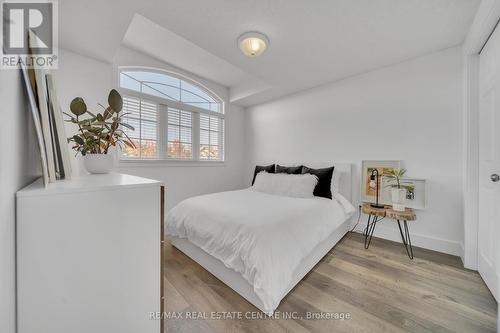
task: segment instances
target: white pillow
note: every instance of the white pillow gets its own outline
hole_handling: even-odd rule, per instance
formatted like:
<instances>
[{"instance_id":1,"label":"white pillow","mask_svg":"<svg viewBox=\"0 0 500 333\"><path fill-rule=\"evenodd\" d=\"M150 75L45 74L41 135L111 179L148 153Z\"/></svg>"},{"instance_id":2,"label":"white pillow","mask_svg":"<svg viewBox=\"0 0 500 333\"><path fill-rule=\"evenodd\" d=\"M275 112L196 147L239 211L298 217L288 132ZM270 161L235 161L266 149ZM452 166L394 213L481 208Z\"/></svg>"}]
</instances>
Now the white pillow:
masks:
<instances>
[{"instance_id":1,"label":"white pillow","mask_svg":"<svg viewBox=\"0 0 500 333\"><path fill-rule=\"evenodd\" d=\"M335 193L339 193L340 186L342 175L340 171L335 167L333 173L331 184L331 190L332 194ZM308 167L316 169L327 168L333 166L335 166L335 163L327 164L329 163L312 163L311 165L307 164L303 164ZM295 166L301 165L302 164L295 163L289 164L291 163L285 163L280 165ZM278 164L280 163L275 163Z\"/></svg>"},{"instance_id":2,"label":"white pillow","mask_svg":"<svg viewBox=\"0 0 500 333\"><path fill-rule=\"evenodd\" d=\"M318 181L317 176L310 174L291 174L281 173L273 174L262 171L257 174L254 184L251 189L270 194L300 198L312 198L314 189Z\"/></svg>"}]
</instances>

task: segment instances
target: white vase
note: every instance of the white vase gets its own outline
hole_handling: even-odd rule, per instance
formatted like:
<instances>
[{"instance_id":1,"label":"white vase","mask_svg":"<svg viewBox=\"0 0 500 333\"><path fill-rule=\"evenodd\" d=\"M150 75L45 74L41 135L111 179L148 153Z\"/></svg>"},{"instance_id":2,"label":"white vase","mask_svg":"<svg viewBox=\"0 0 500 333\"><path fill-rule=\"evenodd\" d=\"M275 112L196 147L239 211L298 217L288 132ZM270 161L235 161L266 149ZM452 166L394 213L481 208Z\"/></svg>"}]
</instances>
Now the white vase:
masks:
<instances>
[{"instance_id":1,"label":"white vase","mask_svg":"<svg viewBox=\"0 0 500 333\"><path fill-rule=\"evenodd\" d=\"M405 211L406 205L405 207L406 201L406 196L407 190L404 188L392 188L392 202L393 210L398 211Z\"/></svg>"},{"instance_id":2,"label":"white vase","mask_svg":"<svg viewBox=\"0 0 500 333\"><path fill-rule=\"evenodd\" d=\"M86 154L83 158L84 166L87 171L92 174L102 174L109 173L113 168L114 160L112 155L106 154Z\"/></svg>"}]
</instances>

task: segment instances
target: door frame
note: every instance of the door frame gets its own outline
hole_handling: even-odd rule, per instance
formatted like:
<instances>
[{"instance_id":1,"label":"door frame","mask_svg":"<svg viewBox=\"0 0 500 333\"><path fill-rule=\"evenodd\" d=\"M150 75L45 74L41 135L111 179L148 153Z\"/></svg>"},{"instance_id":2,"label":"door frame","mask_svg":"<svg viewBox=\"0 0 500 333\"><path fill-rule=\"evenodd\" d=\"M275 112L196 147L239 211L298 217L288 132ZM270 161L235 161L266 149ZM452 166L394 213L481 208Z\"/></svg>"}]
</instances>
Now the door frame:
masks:
<instances>
[{"instance_id":1,"label":"door frame","mask_svg":"<svg viewBox=\"0 0 500 333\"><path fill-rule=\"evenodd\" d=\"M480 5L465 41L463 47L464 74L463 137L463 176L464 236L464 246L462 260L466 268L477 270L478 266L478 241L479 167L479 54L500 20L500 0L483 0Z\"/></svg>"}]
</instances>

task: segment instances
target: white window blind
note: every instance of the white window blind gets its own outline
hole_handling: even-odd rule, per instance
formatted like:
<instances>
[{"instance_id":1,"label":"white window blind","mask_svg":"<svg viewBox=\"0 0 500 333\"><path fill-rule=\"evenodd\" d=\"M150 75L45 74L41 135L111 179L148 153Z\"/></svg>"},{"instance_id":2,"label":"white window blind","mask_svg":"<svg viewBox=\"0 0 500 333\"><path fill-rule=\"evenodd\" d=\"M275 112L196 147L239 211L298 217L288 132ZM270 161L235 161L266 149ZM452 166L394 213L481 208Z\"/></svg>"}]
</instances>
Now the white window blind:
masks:
<instances>
[{"instance_id":1,"label":"white window blind","mask_svg":"<svg viewBox=\"0 0 500 333\"><path fill-rule=\"evenodd\" d=\"M136 148L126 147L123 152L123 156L130 157L153 158L157 157L157 127L158 105L152 102L142 99L131 97L123 97L123 110L126 115L123 117L124 122L132 126L135 129L133 130L123 126L123 130L132 140Z\"/></svg>"},{"instance_id":2,"label":"white window blind","mask_svg":"<svg viewBox=\"0 0 500 333\"><path fill-rule=\"evenodd\" d=\"M172 108L168 108L167 149L167 157L177 159L192 159L193 155L192 148L192 136L193 116L191 112L184 111Z\"/></svg>"},{"instance_id":3,"label":"white window blind","mask_svg":"<svg viewBox=\"0 0 500 333\"><path fill-rule=\"evenodd\" d=\"M223 142L222 135L223 123L223 119L218 117L204 114L200 114L200 160L221 160L223 152L222 151Z\"/></svg>"}]
</instances>

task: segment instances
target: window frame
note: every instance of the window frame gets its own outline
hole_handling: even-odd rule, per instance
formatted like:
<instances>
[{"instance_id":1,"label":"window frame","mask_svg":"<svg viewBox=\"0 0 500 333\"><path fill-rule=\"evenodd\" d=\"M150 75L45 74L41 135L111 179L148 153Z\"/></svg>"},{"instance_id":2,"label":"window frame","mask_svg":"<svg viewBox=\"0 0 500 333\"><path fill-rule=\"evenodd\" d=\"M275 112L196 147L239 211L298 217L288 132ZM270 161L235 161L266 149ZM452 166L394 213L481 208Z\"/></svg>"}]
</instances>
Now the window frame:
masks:
<instances>
[{"instance_id":1,"label":"window frame","mask_svg":"<svg viewBox=\"0 0 500 333\"><path fill-rule=\"evenodd\" d=\"M117 70L117 76L116 88L123 97L129 97L156 103L158 108L157 121L157 157L153 158L141 157L128 157L123 155L120 149L116 149L117 159L120 165L129 164L149 166L165 164L193 166L194 165L217 165L224 164L226 159L226 125L225 101L211 90L201 83L191 78L179 73L158 68L121 66ZM203 108L157 96L122 87L120 85L120 74L127 71L136 71L149 72L166 75L186 82L202 90L220 104L220 112L211 111ZM192 159L174 158L167 157L168 126L168 108L191 112L193 116L192 119L191 135L192 143ZM219 139L222 157L216 160L204 159L200 159L200 114L217 117L221 120L219 126Z\"/></svg>"}]
</instances>

